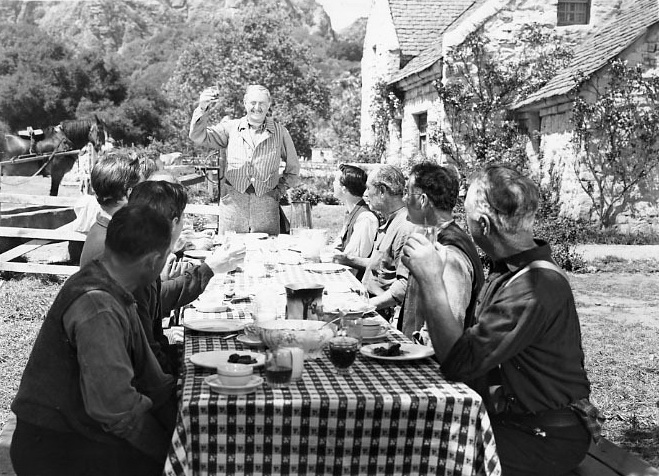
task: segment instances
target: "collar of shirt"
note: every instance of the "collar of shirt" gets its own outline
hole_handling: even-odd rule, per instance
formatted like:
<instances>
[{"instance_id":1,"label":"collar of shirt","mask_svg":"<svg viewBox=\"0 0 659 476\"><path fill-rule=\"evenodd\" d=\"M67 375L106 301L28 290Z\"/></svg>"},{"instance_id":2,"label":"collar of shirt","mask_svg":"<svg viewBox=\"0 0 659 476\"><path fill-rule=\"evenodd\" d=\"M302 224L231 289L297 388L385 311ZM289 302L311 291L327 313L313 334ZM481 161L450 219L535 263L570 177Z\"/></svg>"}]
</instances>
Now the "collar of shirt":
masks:
<instances>
[{"instance_id":1,"label":"collar of shirt","mask_svg":"<svg viewBox=\"0 0 659 476\"><path fill-rule=\"evenodd\" d=\"M440 233L453 223L456 221L452 219L438 226L437 227L437 232Z\"/></svg>"},{"instance_id":2,"label":"collar of shirt","mask_svg":"<svg viewBox=\"0 0 659 476\"><path fill-rule=\"evenodd\" d=\"M258 128L254 129L262 133L264 130L268 130L273 135L275 131L274 119L270 117L266 117L264 123ZM241 118L241 119L238 125L238 130L240 131L254 127L250 125L248 121L246 116Z\"/></svg>"},{"instance_id":3,"label":"collar of shirt","mask_svg":"<svg viewBox=\"0 0 659 476\"><path fill-rule=\"evenodd\" d=\"M405 213L407 210L405 206L402 206L401 208L390 214L385 223L379 227L380 232L384 232L387 230L389 226L395 219L398 216L402 213Z\"/></svg>"},{"instance_id":4,"label":"collar of shirt","mask_svg":"<svg viewBox=\"0 0 659 476\"><path fill-rule=\"evenodd\" d=\"M503 271L507 269L512 270L522 268L531 262L537 260L552 261L551 254L551 249L548 243L539 239L535 239L536 247L508 257L495 263L495 269Z\"/></svg>"},{"instance_id":5,"label":"collar of shirt","mask_svg":"<svg viewBox=\"0 0 659 476\"><path fill-rule=\"evenodd\" d=\"M104 274L108 280L114 281L119 288L121 289L122 293L120 296L114 296L117 298L122 300L126 305L132 305L135 301L133 294L129 291L119 282L114 279L108 272L102 259L100 260L93 260L91 266L96 266L98 274Z\"/></svg>"}]
</instances>

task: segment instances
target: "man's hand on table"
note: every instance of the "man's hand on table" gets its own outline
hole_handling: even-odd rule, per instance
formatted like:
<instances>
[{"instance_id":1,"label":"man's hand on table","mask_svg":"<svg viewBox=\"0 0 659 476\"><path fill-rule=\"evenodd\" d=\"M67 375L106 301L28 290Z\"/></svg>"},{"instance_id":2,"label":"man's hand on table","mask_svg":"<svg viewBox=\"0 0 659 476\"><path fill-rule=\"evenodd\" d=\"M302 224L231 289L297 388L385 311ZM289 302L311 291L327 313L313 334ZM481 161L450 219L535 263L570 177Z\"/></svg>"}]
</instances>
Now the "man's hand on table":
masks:
<instances>
[{"instance_id":1,"label":"man's hand on table","mask_svg":"<svg viewBox=\"0 0 659 476\"><path fill-rule=\"evenodd\" d=\"M206 258L205 262L215 274L220 273L225 273L233 270L244 262L246 251L245 245L241 243L235 243L231 242L215 250L211 255Z\"/></svg>"}]
</instances>

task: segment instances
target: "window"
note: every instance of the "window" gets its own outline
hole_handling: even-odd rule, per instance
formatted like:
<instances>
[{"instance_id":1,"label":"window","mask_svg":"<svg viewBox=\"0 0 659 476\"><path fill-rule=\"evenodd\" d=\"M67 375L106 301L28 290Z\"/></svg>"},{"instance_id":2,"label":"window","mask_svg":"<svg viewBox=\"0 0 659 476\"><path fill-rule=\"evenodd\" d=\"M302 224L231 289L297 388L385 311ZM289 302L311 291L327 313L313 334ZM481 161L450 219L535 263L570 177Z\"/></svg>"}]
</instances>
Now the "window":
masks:
<instances>
[{"instance_id":1,"label":"window","mask_svg":"<svg viewBox=\"0 0 659 476\"><path fill-rule=\"evenodd\" d=\"M569 1L563 0L558 0L557 21L557 26L580 25L585 25L589 23L590 9L590 0L573 0Z\"/></svg>"},{"instance_id":2,"label":"window","mask_svg":"<svg viewBox=\"0 0 659 476\"><path fill-rule=\"evenodd\" d=\"M418 146L419 152L425 155L427 151L427 113L423 113L415 116L416 121L419 135Z\"/></svg>"}]
</instances>

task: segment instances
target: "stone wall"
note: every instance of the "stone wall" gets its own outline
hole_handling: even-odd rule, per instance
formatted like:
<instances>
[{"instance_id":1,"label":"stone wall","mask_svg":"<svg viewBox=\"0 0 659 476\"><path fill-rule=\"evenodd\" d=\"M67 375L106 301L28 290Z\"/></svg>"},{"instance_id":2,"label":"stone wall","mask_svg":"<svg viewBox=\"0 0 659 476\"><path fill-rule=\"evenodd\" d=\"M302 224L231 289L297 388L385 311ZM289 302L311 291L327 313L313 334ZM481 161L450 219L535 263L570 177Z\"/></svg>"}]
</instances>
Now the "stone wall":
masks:
<instances>
[{"instance_id":1,"label":"stone wall","mask_svg":"<svg viewBox=\"0 0 659 476\"><path fill-rule=\"evenodd\" d=\"M595 219L591 201L580 185L580 181L589 179L586 170L574 170L575 152L571 142L573 134L571 122L571 103L565 103L540 110L540 128L541 138L539 150L542 160L539 172L544 185L550 184L550 177L553 173L558 178L560 185L559 193L562 213L573 218ZM659 232L659 170L653 173L640 187L634 198L634 204L626 211L617 217L617 227L623 232ZM659 26L655 26L645 35L632 44L620 57L631 65L644 64L648 75L659 75L657 66L659 58ZM603 88L605 84L605 77L600 74L593 79L598 82L598 87Z\"/></svg>"},{"instance_id":2,"label":"stone wall","mask_svg":"<svg viewBox=\"0 0 659 476\"><path fill-rule=\"evenodd\" d=\"M361 65L362 89L360 142L361 146L372 145L374 141L373 122L371 111L374 97L374 87L378 81L387 80L392 74L400 68L400 48L387 0L374 0L367 23Z\"/></svg>"}]
</instances>

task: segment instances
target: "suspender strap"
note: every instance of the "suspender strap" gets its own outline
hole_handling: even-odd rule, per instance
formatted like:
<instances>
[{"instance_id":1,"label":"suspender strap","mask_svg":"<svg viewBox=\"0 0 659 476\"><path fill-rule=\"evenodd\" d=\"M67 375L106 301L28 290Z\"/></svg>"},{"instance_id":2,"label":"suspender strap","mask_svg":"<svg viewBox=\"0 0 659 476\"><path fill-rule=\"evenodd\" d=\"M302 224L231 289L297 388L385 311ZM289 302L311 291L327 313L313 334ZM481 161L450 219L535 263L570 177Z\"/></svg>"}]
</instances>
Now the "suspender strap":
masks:
<instances>
[{"instance_id":1,"label":"suspender strap","mask_svg":"<svg viewBox=\"0 0 659 476\"><path fill-rule=\"evenodd\" d=\"M562 270L559 266L552 262L541 260L536 260L528 264L522 269L508 280L504 286L505 287L509 286L513 281L522 275L529 271L533 269L545 269L554 271L558 273L562 276L568 281L569 281L567 274Z\"/></svg>"}]
</instances>

